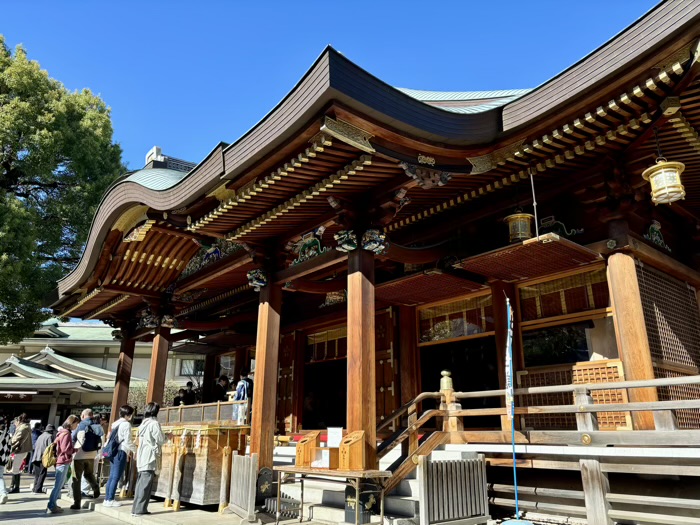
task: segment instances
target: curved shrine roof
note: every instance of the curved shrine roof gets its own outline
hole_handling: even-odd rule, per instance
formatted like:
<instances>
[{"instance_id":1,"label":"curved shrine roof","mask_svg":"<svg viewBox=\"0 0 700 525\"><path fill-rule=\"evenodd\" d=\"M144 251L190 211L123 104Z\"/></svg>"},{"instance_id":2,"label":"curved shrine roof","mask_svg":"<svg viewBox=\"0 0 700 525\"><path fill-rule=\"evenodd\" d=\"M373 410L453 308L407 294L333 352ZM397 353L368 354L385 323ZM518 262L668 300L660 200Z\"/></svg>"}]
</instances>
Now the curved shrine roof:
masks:
<instances>
[{"instance_id":1,"label":"curved shrine roof","mask_svg":"<svg viewBox=\"0 0 700 525\"><path fill-rule=\"evenodd\" d=\"M421 154L439 168L454 174L452 185L413 195L412 212L420 218L427 210L439 210L508 185L513 177L525 178L523 166L536 166L538 174L548 170L569 170L568 162L605 149L607 142L618 145L638 134L651 119L643 107L655 109L661 83L673 87L682 79L700 23L700 2L664 2L576 64L535 89L476 92L441 92L394 88L367 72L333 49L327 48L287 96L251 129L232 144L220 144L190 173L157 168L135 171L110 187L95 215L83 257L76 268L59 282L55 306L80 291L86 306L101 314L104 301L137 301L138 292L128 295L136 274L130 267L141 264L149 276L151 261L170 272L164 279L172 283L195 253L196 247L181 229L236 241L254 231L260 240L289 228L292 209L307 221L331 211L312 195L337 185L351 199L355 188L388 185L406 174L383 158L364 159L359 142L333 142L332 160L317 160L319 167L296 179L291 173L323 152L323 142L316 151L306 146L325 127L330 107L333 117L364 133L368 152L381 151L385 156L415 163ZM94 284L103 279L92 276L109 235L112 242L128 242L127 233L145 223L144 209L152 211L150 222L163 212L171 217L186 210L187 222L163 233L167 225L153 226L172 243L170 256L164 253L163 241L145 228L146 241L158 247L159 253L144 252L144 245L128 249L119 260L124 262L123 275L100 269L117 287L91 302L93 286L83 289L90 278ZM217 208L197 206L218 191L235 193L237 201L223 196ZM268 189L276 181L274 172L266 177L265 170L278 168L287 182ZM168 283L150 283L155 294ZM356 185L343 183L351 171ZM597 116L606 116L616 127L604 120L596 121ZM134 210L131 223L123 218ZM404 223L398 212L394 222ZM248 182L258 184L246 190Z\"/></svg>"}]
</instances>

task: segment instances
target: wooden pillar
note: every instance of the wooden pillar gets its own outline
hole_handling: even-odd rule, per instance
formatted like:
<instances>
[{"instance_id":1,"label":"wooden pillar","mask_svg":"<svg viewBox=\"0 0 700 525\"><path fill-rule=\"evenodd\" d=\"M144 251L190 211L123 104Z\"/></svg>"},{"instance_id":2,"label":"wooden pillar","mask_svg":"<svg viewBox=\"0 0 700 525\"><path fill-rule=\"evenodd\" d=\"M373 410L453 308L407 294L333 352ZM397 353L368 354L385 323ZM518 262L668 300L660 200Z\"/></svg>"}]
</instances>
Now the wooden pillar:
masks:
<instances>
[{"instance_id":1,"label":"wooden pillar","mask_svg":"<svg viewBox=\"0 0 700 525\"><path fill-rule=\"evenodd\" d=\"M632 256L621 253L614 253L608 260L607 277L614 317L614 324L619 354L622 361L626 380L631 381L654 379L654 372L636 270L635 262ZM628 393L630 402L652 402L659 401L655 387L654 388L629 389ZM654 430L653 414L649 412L633 412L634 427L639 430Z\"/></svg>"},{"instance_id":2,"label":"wooden pillar","mask_svg":"<svg viewBox=\"0 0 700 525\"><path fill-rule=\"evenodd\" d=\"M261 289L259 303L256 348L256 367L253 398L250 453L257 453L259 458L258 468L272 468L273 464L274 436L276 425L276 412L280 332L281 288L276 285L269 284Z\"/></svg>"},{"instance_id":3,"label":"wooden pillar","mask_svg":"<svg viewBox=\"0 0 700 525\"><path fill-rule=\"evenodd\" d=\"M153 340L146 403L155 402L163 406L168 354L170 346L170 342L168 338L170 334L170 328L164 327L158 327L155 331L155 336Z\"/></svg>"},{"instance_id":4,"label":"wooden pillar","mask_svg":"<svg viewBox=\"0 0 700 525\"><path fill-rule=\"evenodd\" d=\"M244 368L248 368L250 364L247 360L247 355L248 353L245 348L237 348L235 352L233 370L232 374L233 374L232 380L234 385L235 386L240 379L241 372Z\"/></svg>"},{"instance_id":5,"label":"wooden pillar","mask_svg":"<svg viewBox=\"0 0 700 525\"><path fill-rule=\"evenodd\" d=\"M207 354L205 357L205 362L202 385L202 400L204 403L211 402L213 397L213 392L214 386L217 381L216 367L217 365L217 355L213 354Z\"/></svg>"},{"instance_id":6,"label":"wooden pillar","mask_svg":"<svg viewBox=\"0 0 700 525\"><path fill-rule=\"evenodd\" d=\"M347 299L348 306L347 327L347 428L348 432L361 430L365 432L367 469L377 468L376 451L376 389L375 334L374 254L359 247L348 254L348 276Z\"/></svg>"},{"instance_id":7,"label":"wooden pillar","mask_svg":"<svg viewBox=\"0 0 700 525\"><path fill-rule=\"evenodd\" d=\"M410 401L419 395L421 391L420 356L420 350L417 344L418 337L416 311L415 307L405 306L399 306L399 346L400 382L401 391L400 404L403 405Z\"/></svg>"},{"instance_id":8,"label":"wooden pillar","mask_svg":"<svg viewBox=\"0 0 700 525\"><path fill-rule=\"evenodd\" d=\"M299 432L302 424L303 407L304 399L304 383L305 361L305 352L307 339L306 332L297 330L294 334L295 353L293 362L292 405L292 419L291 432Z\"/></svg>"},{"instance_id":9,"label":"wooden pillar","mask_svg":"<svg viewBox=\"0 0 700 525\"><path fill-rule=\"evenodd\" d=\"M136 341L130 338L125 335L121 342L116 374L115 387L113 392L111 413L110 418L110 426L119 416L119 408L127 403L128 394L130 383Z\"/></svg>"}]
</instances>

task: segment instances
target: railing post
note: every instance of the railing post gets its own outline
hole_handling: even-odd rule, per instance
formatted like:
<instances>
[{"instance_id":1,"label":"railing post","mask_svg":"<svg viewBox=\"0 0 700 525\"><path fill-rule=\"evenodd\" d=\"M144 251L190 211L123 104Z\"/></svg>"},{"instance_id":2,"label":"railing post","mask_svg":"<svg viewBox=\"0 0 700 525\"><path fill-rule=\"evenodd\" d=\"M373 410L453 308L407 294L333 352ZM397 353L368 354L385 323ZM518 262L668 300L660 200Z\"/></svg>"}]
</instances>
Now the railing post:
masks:
<instances>
[{"instance_id":1,"label":"railing post","mask_svg":"<svg viewBox=\"0 0 700 525\"><path fill-rule=\"evenodd\" d=\"M417 432L415 428L413 428L417 420L417 407L415 403L414 403L409 406L408 411L408 415L407 426L409 434L408 439L408 457L415 453L419 445L418 440L418 436Z\"/></svg>"},{"instance_id":2,"label":"railing post","mask_svg":"<svg viewBox=\"0 0 700 525\"><path fill-rule=\"evenodd\" d=\"M588 523L598 525L612 525L612 520L607 516L610 506L605 495L609 492L609 483L607 475L601 471L599 459L580 459L580 465L585 504ZM598 430L598 422L596 414L584 412L585 407L595 404L589 392L585 387L574 391L575 401L580 413L576 413L577 429L584 432Z\"/></svg>"},{"instance_id":3,"label":"railing post","mask_svg":"<svg viewBox=\"0 0 700 525\"><path fill-rule=\"evenodd\" d=\"M441 373L442 377L440 383L440 391L443 397L440 407L441 410L454 411L461 410L461 404L455 402L453 383L450 371L444 370ZM443 432L458 432L463 431L463 424L461 418L447 415L449 416L443 419Z\"/></svg>"},{"instance_id":4,"label":"railing post","mask_svg":"<svg viewBox=\"0 0 700 525\"><path fill-rule=\"evenodd\" d=\"M575 390L574 394L575 398L575 403L578 408L580 413L576 413L577 427L578 431L598 431L598 424L597 415L593 413L584 412L586 406L593 405L593 400L588 390L584 388Z\"/></svg>"}]
</instances>

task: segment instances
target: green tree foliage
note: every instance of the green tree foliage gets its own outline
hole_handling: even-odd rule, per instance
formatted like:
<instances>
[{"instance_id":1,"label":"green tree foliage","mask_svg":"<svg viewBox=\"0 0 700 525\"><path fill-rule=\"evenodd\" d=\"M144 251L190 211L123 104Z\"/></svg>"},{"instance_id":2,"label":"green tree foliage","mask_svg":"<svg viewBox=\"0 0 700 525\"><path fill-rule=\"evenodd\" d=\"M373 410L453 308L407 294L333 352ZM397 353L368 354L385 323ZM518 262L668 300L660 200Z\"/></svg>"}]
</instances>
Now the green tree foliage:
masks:
<instances>
[{"instance_id":1,"label":"green tree foliage","mask_svg":"<svg viewBox=\"0 0 700 525\"><path fill-rule=\"evenodd\" d=\"M55 282L73 268L79 260L95 209L106 188L123 172L120 147L113 142L110 110L101 99L87 90L71 92L41 69L37 62L29 60L23 48L17 47L13 54L0 34L0 343L16 342L31 334L39 322L48 317L49 312L42 308L43 300L55 286Z\"/></svg>"}]
</instances>

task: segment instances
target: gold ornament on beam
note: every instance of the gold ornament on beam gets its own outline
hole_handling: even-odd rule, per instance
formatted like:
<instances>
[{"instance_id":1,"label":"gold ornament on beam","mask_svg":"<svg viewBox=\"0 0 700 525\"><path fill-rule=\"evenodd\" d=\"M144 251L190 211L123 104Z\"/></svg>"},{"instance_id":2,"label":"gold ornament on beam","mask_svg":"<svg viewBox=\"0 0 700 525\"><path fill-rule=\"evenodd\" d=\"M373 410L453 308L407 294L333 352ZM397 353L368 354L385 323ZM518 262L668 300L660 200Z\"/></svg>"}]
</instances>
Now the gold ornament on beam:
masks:
<instances>
[{"instance_id":1,"label":"gold ornament on beam","mask_svg":"<svg viewBox=\"0 0 700 525\"><path fill-rule=\"evenodd\" d=\"M654 128L658 157L655 164L646 169L642 174L643 178L651 183L651 198L655 205L662 204L669 204L685 198L686 193L681 181L681 176L686 166L681 162L673 161L669 161L662 156L659 144L658 133L657 128Z\"/></svg>"}]
</instances>

